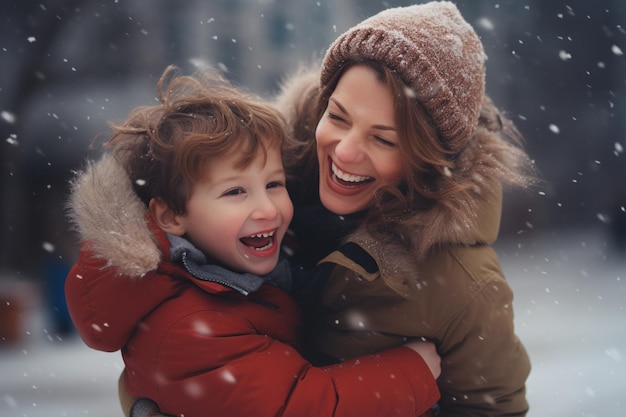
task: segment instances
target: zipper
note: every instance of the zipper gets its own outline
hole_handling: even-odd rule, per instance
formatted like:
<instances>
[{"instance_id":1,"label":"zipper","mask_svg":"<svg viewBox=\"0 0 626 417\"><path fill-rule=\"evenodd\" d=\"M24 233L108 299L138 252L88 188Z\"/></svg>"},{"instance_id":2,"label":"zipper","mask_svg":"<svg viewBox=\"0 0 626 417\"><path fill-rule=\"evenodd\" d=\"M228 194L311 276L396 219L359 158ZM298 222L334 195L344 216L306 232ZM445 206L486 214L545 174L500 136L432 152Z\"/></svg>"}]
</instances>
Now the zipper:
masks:
<instances>
[{"instance_id":1,"label":"zipper","mask_svg":"<svg viewBox=\"0 0 626 417\"><path fill-rule=\"evenodd\" d=\"M249 296L249 291L242 288L231 283L227 282L211 277L210 279L200 276L192 271L189 266L187 262L187 252L185 251L182 255L182 261L186 271L191 274L195 278L204 281L217 283L224 286L239 292L240 293L245 296Z\"/></svg>"}]
</instances>

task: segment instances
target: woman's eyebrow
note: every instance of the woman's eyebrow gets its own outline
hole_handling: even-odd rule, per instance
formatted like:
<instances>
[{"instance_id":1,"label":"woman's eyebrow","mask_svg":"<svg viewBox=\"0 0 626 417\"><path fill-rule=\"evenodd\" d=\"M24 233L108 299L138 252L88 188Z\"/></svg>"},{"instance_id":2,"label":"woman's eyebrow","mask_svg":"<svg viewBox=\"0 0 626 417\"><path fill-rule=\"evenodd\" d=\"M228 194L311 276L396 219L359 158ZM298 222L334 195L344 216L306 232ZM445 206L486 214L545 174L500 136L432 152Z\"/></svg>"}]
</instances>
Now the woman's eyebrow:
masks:
<instances>
[{"instance_id":1,"label":"woman's eyebrow","mask_svg":"<svg viewBox=\"0 0 626 417\"><path fill-rule=\"evenodd\" d=\"M334 98L332 97L328 100L331 101L344 113L348 115L350 115L349 114L343 105L338 101Z\"/></svg>"},{"instance_id":2,"label":"woman's eyebrow","mask_svg":"<svg viewBox=\"0 0 626 417\"><path fill-rule=\"evenodd\" d=\"M380 130L391 131L396 131L396 128L392 126L380 125L372 125L372 129L373 128Z\"/></svg>"},{"instance_id":3,"label":"woman's eyebrow","mask_svg":"<svg viewBox=\"0 0 626 417\"><path fill-rule=\"evenodd\" d=\"M371 127L379 130L392 131L396 131L397 129L393 126L382 125L376 124ZM341 112L347 115L349 115L349 113L341 103L334 98L330 97L329 101L331 101L339 108Z\"/></svg>"}]
</instances>

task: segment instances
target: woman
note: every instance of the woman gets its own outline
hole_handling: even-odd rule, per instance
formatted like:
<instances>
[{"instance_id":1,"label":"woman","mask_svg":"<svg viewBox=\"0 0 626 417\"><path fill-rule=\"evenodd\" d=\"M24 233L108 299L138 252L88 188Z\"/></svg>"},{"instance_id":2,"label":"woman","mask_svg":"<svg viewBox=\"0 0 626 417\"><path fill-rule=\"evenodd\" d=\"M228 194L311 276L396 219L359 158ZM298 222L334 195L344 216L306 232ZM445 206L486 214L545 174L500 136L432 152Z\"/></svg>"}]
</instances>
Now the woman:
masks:
<instances>
[{"instance_id":1,"label":"woman","mask_svg":"<svg viewBox=\"0 0 626 417\"><path fill-rule=\"evenodd\" d=\"M292 229L300 245L293 256L305 269L317 264L318 277L325 280L320 301L310 307L311 340L324 357L342 359L401 344L407 338L422 337L435 342L442 359L442 374L438 381L441 395L441 416L526 415L525 382L531 368L525 349L514 333L512 295L492 247L499 229L503 185L527 186L532 183L533 164L519 145L521 140L512 123L502 116L485 93L485 55L478 36L451 2L433 2L426 4L383 11L342 34L327 50L319 76L304 71L286 82L277 102L293 127L300 144L286 160L294 180L290 192L296 206ZM327 256L328 247L338 248Z\"/></svg>"}]
</instances>

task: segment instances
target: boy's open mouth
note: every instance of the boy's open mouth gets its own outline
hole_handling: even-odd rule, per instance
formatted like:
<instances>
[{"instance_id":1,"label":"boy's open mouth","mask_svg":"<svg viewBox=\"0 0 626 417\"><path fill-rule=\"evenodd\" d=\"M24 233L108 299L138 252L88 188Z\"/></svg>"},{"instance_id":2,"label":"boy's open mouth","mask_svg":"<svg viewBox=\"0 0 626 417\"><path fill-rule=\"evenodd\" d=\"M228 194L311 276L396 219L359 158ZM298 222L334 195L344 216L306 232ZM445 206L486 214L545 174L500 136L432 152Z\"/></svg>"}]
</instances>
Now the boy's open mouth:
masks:
<instances>
[{"instance_id":1,"label":"boy's open mouth","mask_svg":"<svg viewBox=\"0 0 626 417\"><path fill-rule=\"evenodd\" d=\"M261 251L266 250L270 248L274 245L274 239L275 230L273 230L268 232L260 233L245 237L240 238L240 241L245 245L257 251Z\"/></svg>"}]
</instances>

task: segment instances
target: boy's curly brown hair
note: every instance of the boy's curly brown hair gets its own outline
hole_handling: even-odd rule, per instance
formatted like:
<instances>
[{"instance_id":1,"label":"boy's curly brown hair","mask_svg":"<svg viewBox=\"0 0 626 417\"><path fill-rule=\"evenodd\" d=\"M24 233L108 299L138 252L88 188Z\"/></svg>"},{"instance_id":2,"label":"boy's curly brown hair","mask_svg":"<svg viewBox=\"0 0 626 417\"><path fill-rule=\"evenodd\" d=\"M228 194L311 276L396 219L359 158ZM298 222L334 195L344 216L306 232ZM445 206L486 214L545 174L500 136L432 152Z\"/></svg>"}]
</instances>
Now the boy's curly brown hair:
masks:
<instances>
[{"instance_id":1,"label":"boy's curly brown hair","mask_svg":"<svg viewBox=\"0 0 626 417\"><path fill-rule=\"evenodd\" d=\"M197 181L205 179L206 166L216 159L236 155L236 168L246 168L261 153L265 159L268 149L282 148L288 140L284 122L281 116L272 106L251 94L246 94L234 87L224 78L212 70L202 70L191 76L181 75L177 66L168 66L158 81L157 94L159 105L136 107L122 124L111 124L114 133L104 146L110 148L126 170L136 193L147 206L152 198L159 198L177 214L185 214L187 202Z\"/></svg>"}]
</instances>

